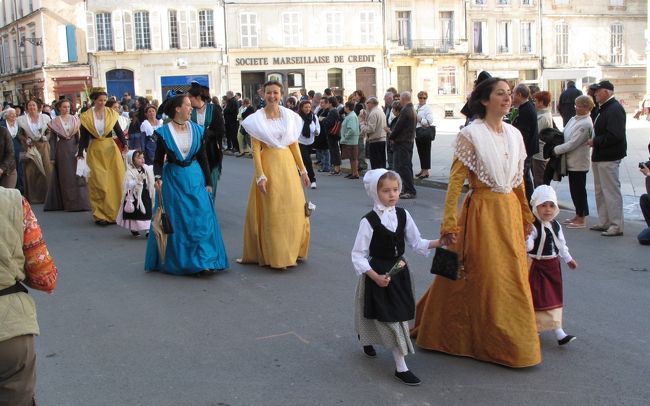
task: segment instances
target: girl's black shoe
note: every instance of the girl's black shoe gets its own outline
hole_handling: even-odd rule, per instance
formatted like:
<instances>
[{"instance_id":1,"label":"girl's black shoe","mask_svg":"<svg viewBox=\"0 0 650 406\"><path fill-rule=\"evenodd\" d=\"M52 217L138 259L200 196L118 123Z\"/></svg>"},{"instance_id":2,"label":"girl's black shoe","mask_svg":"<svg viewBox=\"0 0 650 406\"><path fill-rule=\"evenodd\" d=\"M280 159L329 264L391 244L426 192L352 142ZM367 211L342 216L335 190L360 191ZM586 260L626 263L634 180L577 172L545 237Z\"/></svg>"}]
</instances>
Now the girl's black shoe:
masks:
<instances>
[{"instance_id":1,"label":"girl's black shoe","mask_svg":"<svg viewBox=\"0 0 650 406\"><path fill-rule=\"evenodd\" d=\"M408 370L404 372L399 372L395 371L395 377L402 382L407 385L412 386L416 386L420 385L421 381L418 377L413 374L410 370Z\"/></svg>"},{"instance_id":2,"label":"girl's black shoe","mask_svg":"<svg viewBox=\"0 0 650 406\"><path fill-rule=\"evenodd\" d=\"M138 231L131 231L131 234L135 237L136 237L140 236L140 232Z\"/></svg>"},{"instance_id":3,"label":"girl's black shoe","mask_svg":"<svg viewBox=\"0 0 650 406\"><path fill-rule=\"evenodd\" d=\"M371 345L366 345L368 346L363 346L363 350L365 355L369 357L373 358L377 356L376 352L373 346Z\"/></svg>"}]
</instances>

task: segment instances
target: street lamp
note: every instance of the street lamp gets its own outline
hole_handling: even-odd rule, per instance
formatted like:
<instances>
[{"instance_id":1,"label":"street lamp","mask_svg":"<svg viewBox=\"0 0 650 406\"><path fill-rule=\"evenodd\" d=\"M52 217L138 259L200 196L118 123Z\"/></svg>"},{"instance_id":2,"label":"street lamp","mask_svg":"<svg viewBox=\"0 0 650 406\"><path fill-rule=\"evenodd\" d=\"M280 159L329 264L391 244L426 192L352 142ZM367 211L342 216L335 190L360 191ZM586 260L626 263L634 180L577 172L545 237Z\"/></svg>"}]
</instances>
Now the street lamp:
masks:
<instances>
[{"instance_id":1,"label":"street lamp","mask_svg":"<svg viewBox=\"0 0 650 406\"><path fill-rule=\"evenodd\" d=\"M21 40L19 44L19 49L20 47L21 52L25 50L25 41L26 41L36 46L41 46L42 44L42 38L40 37L21 37Z\"/></svg>"}]
</instances>

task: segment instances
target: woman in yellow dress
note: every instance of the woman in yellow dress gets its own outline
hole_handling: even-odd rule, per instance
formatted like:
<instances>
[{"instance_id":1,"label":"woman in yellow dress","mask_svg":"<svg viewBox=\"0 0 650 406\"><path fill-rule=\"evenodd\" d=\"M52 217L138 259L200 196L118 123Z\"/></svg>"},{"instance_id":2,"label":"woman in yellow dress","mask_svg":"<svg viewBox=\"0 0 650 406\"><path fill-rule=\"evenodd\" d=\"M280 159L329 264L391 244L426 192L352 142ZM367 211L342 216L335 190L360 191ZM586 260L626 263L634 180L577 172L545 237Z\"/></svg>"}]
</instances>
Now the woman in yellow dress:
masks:
<instances>
[{"instance_id":1,"label":"woman in yellow dress","mask_svg":"<svg viewBox=\"0 0 650 406\"><path fill-rule=\"evenodd\" d=\"M81 136L79 144L78 158L83 158L83 151L87 149L87 163L90 169L90 175L88 185L93 217L96 224L102 226L114 224L120 207L125 173L125 164L119 149L113 139L113 133L117 136L122 145L126 146L126 141L118 120L118 113L110 108L106 108L107 96L106 92L95 92L90 95L94 106L80 115L81 126L80 131Z\"/></svg>"},{"instance_id":2,"label":"woman in yellow dress","mask_svg":"<svg viewBox=\"0 0 650 406\"><path fill-rule=\"evenodd\" d=\"M278 81L271 81L264 84L265 107L250 115L241 124L251 136L254 170L254 177L251 185L244 229L244 244L243 257L237 262L244 263L253 263L280 269L296 265L298 258L307 259L310 236L310 225L305 213L305 199L301 184L305 187L309 186L309 179L301 157L298 141L303 125L303 120L293 111L280 106L283 87Z\"/></svg>"},{"instance_id":3,"label":"woman in yellow dress","mask_svg":"<svg viewBox=\"0 0 650 406\"><path fill-rule=\"evenodd\" d=\"M450 247L464 261L465 278L454 281L437 276L433 283L417 304L415 326L411 332L419 347L514 367L529 367L541 362L540 346L528 278L525 237L532 229L533 217L527 202L523 182L523 165L526 153L520 131L501 120L511 107L511 97L508 82L498 78L491 78L478 85L470 97L470 106L480 117L460 131L454 145L455 151L446 199L441 235L454 242ZM457 205L464 182L469 177L470 189L462 205L460 221L457 220Z\"/></svg>"}]
</instances>

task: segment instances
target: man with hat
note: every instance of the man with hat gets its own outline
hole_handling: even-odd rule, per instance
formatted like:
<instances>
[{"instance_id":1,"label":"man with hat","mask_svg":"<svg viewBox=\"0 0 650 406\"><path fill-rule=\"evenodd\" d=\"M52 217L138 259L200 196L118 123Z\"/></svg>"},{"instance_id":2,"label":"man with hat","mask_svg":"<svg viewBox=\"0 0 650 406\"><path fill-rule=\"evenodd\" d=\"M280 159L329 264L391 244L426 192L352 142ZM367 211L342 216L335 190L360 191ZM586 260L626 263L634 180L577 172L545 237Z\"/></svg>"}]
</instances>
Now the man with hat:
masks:
<instances>
[{"instance_id":1,"label":"man with hat","mask_svg":"<svg viewBox=\"0 0 650 406\"><path fill-rule=\"evenodd\" d=\"M594 123L594 137L587 142L593 147L591 157L599 224L590 227L591 230L600 231L602 236L623 236L623 205L619 174L621 160L626 156L627 143L626 138L626 114L624 109L614 97L614 86L610 81L602 80L597 85L594 95L599 107Z\"/></svg>"}]
</instances>

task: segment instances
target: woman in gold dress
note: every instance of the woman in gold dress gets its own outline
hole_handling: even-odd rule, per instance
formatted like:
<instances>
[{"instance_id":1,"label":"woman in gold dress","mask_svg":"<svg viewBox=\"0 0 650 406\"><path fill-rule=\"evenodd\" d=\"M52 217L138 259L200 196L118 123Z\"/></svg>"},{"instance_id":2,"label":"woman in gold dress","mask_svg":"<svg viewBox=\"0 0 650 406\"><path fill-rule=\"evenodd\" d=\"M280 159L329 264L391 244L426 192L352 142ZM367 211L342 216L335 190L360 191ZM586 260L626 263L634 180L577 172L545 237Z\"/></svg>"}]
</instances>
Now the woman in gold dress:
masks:
<instances>
[{"instance_id":1,"label":"woman in gold dress","mask_svg":"<svg viewBox=\"0 0 650 406\"><path fill-rule=\"evenodd\" d=\"M264 84L265 107L243 120L242 125L251 136L254 170L254 178L251 185L244 229L244 244L243 257L237 262L244 263L253 263L280 269L296 265L298 258L306 259L308 253L310 234L310 225L305 213L305 199L301 184L305 187L309 186L309 179L299 151L298 139L303 127L303 121L297 114L279 105L282 95L282 85L276 81L271 81Z\"/></svg>"},{"instance_id":2,"label":"woman in gold dress","mask_svg":"<svg viewBox=\"0 0 650 406\"><path fill-rule=\"evenodd\" d=\"M94 106L80 115L81 126L80 131L81 136L79 144L78 158L83 158L83 151L87 149L87 163L90 169L90 176L88 182L89 195L92 208L93 217L97 225L103 226L115 223L122 199L122 190L126 168L121 153L112 137L113 133L117 136L122 145L127 145L118 120L118 114L113 109L105 107L108 95L104 92L95 92L90 96Z\"/></svg>"},{"instance_id":3,"label":"woman in gold dress","mask_svg":"<svg viewBox=\"0 0 650 406\"><path fill-rule=\"evenodd\" d=\"M417 304L415 326L411 332L419 347L513 367L529 367L541 362L540 347L528 277L525 237L532 229L533 217L526 200L523 178L523 165L526 154L522 137L518 130L501 120L511 107L510 89L507 82L498 78L491 78L478 85L470 97L470 106L480 117L461 130L454 143L455 151L450 176L441 235L454 242L450 247L464 262L465 278L455 281L437 277ZM470 191L463 202L459 222L457 218L457 205L464 182L468 177L470 185Z\"/></svg>"}]
</instances>

